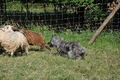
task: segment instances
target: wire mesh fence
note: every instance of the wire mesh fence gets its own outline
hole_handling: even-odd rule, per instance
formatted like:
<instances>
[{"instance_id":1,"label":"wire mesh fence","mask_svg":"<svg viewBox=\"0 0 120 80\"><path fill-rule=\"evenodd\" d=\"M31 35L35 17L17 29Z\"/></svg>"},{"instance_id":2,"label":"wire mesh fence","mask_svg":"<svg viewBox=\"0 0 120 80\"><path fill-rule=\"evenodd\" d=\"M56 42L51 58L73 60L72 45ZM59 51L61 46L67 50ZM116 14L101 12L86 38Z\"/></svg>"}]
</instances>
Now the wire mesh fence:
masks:
<instances>
[{"instance_id":1,"label":"wire mesh fence","mask_svg":"<svg viewBox=\"0 0 120 80\"><path fill-rule=\"evenodd\" d=\"M49 2L44 2L42 3L38 1L39 2L31 2L28 0L22 1L24 0L2 0L0 4L0 25L7 24L11 24L15 25L19 27L20 26L28 27L28 24L30 28L31 27L30 24L33 24L37 26L42 26L44 25L49 26L50 29L55 29L53 30L59 31L63 30L70 29L73 31L77 31L90 29L91 31L97 29L109 14L114 8L115 6L113 3L113 1L109 3L104 3L95 2L96 7L97 6L96 10L95 10L88 5L84 7L77 7L73 5L68 5L71 4L70 2L65 4ZM120 10L118 10L114 17L110 20L108 24L105 28L107 29L105 30L119 30L120 28ZM118 2L114 3L117 5Z\"/></svg>"}]
</instances>

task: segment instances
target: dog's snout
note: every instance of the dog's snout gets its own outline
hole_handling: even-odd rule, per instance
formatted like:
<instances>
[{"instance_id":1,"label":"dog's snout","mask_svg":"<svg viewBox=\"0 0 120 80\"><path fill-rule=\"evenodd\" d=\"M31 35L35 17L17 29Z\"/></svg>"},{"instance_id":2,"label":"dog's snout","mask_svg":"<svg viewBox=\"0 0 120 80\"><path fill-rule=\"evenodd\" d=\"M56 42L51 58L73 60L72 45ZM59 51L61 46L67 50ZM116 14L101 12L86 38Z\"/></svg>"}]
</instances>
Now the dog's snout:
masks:
<instances>
[{"instance_id":1,"label":"dog's snout","mask_svg":"<svg viewBox=\"0 0 120 80\"><path fill-rule=\"evenodd\" d=\"M50 47L54 47L53 46L49 41L48 44Z\"/></svg>"},{"instance_id":2,"label":"dog's snout","mask_svg":"<svg viewBox=\"0 0 120 80\"><path fill-rule=\"evenodd\" d=\"M49 45L50 43L51 42L46 43Z\"/></svg>"}]
</instances>

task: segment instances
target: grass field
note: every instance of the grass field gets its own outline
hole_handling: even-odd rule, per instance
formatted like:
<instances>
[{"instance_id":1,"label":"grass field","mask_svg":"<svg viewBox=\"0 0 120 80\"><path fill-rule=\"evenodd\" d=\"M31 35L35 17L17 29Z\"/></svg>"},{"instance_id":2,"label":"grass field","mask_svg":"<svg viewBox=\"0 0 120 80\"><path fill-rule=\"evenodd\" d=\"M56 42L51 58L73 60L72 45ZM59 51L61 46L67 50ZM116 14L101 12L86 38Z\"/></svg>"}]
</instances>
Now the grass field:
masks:
<instances>
[{"instance_id":1,"label":"grass field","mask_svg":"<svg viewBox=\"0 0 120 80\"><path fill-rule=\"evenodd\" d=\"M102 32L97 38L93 44L88 44L88 42L95 32L85 31L80 32L82 33L71 32L70 30L64 31L60 33L55 33L54 31L50 30L49 31L47 27L43 27L42 29L38 27L31 27L31 30L41 33L42 33L46 41L46 43L49 42L52 36L52 35L56 34L60 37L63 38L68 41L75 41L79 42L85 47L87 51L85 57L87 59L78 61L71 59L69 59L67 55L62 56L58 55L60 54L54 55L51 54L56 53L56 48L51 48L52 50L50 51L46 49L45 48L42 52L40 51L38 46L31 46L30 51L29 49L29 53L26 57L25 55L21 56L14 57L12 58L6 55L5 57L2 53L0 56L0 80L120 80L120 32ZM26 12L26 10L24 6L22 10L22 8L20 2L14 1L14 3L9 2L6 7L8 12L11 11L21 11ZM30 12L39 13L41 12L42 14L44 11L44 9L40 3L39 7L38 4L34 4L29 8ZM46 8L47 11L54 11L53 5L49 4ZM38 9L41 8L43 9Z\"/></svg>"},{"instance_id":2,"label":"grass field","mask_svg":"<svg viewBox=\"0 0 120 80\"><path fill-rule=\"evenodd\" d=\"M114 33L107 32L103 32L97 37L96 41L92 44L91 45L87 43L94 33L94 32L84 31L78 34L79 33L71 32L70 30L64 31L61 33L55 33L54 31L50 31L47 29L41 30L38 28L33 28L34 31L42 33L45 38L46 42L50 42L49 41L52 35L56 34L61 37L68 41L77 41L81 43L87 50L85 57L87 59L83 60L78 60L80 61L73 60L68 58L67 55L61 56L59 54L55 55L51 55L56 52L56 48L51 48L52 50L50 51L46 49L43 50L45 51L40 52L38 46L31 46L30 51L29 49L29 53L26 57L25 55L12 58L6 55L7 56L0 55L0 80L120 80L120 32L112 32Z\"/></svg>"}]
</instances>

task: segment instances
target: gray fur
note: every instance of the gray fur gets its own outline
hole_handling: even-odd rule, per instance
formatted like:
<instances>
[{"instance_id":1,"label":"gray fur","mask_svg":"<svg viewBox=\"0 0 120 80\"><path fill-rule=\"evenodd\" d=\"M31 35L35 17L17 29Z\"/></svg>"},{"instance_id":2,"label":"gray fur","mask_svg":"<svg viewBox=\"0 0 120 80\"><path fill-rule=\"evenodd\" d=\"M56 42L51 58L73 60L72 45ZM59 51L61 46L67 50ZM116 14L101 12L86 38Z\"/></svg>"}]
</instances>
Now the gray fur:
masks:
<instances>
[{"instance_id":1,"label":"gray fur","mask_svg":"<svg viewBox=\"0 0 120 80\"><path fill-rule=\"evenodd\" d=\"M80 56L84 59L84 55L86 51L85 47L83 47L80 43L73 41L65 41L61 38L59 38L59 37L55 35L53 36L52 37L49 43L48 43L50 47L54 47L52 46L57 47L57 51L60 52L67 54L68 54L69 58L75 58L75 59Z\"/></svg>"}]
</instances>

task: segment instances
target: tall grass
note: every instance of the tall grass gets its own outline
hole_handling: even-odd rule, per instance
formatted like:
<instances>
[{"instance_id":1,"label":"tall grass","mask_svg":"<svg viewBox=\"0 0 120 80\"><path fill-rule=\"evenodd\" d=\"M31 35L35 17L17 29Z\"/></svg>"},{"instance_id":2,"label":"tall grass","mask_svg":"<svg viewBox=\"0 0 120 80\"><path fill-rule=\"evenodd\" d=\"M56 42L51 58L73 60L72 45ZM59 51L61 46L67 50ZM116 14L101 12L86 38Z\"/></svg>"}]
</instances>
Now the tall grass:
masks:
<instances>
[{"instance_id":1,"label":"tall grass","mask_svg":"<svg viewBox=\"0 0 120 80\"><path fill-rule=\"evenodd\" d=\"M80 61L73 60L68 58L67 55L63 56L58 55L60 54L54 55L51 54L56 53L56 48L50 48L53 50L49 51L46 49L45 48L43 52L39 51L38 52L39 48L38 46L31 46L29 53L27 56L20 56L12 58L6 55L7 56L0 55L0 80L120 80L120 36L120 32L112 32L114 33L106 32L102 32L97 38L94 43L90 45L87 43L94 33L95 32L84 31L80 33L72 32L70 30L64 31L60 33L55 33L55 32L50 30L46 27L42 28L42 29L39 27L35 27L30 30L32 30L41 33L42 33L46 41L46 43L50 41L51 37L55 34L62 38L63 38L68 41L77 41L81 43L82 45L86 47L87 51L85 57L87 59L83 60L78 60Z\"/></svg>"}]
</instances>

